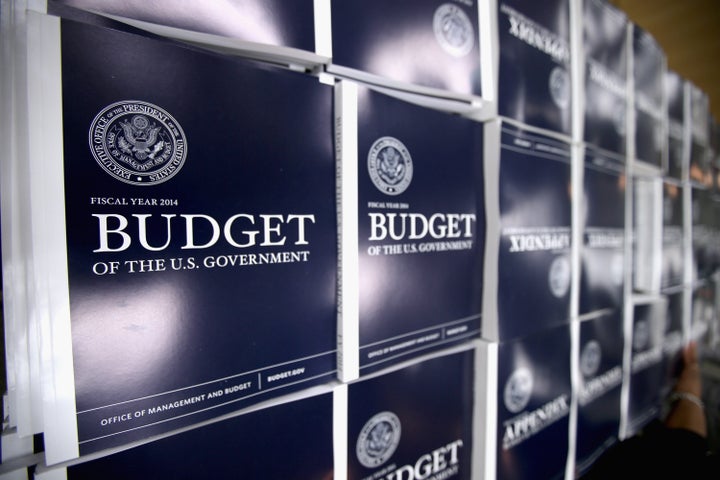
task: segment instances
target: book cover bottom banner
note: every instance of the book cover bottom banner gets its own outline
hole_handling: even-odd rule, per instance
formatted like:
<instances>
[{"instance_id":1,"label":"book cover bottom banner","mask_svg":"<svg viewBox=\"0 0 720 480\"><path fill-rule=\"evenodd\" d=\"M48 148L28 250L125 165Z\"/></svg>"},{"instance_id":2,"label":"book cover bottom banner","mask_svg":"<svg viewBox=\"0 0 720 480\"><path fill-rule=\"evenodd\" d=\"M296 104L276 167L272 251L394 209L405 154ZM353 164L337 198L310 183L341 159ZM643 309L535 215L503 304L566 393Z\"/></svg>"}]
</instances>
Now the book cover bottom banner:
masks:
<instances>
[{"instance_id":1,"label":"book cover bottom banner","mask_svg":"<svg viewBox=\"0 0 720 480\"><path fill-rule=\"evenodd\" d=\"M274 480L329 480L333 478L332 428L332 398L329 393L249 413L205 426L121 452L67 468L67 480L102 479L106 480L137 479L158 479L240 478Z\"/></svg>"}]
</instances>

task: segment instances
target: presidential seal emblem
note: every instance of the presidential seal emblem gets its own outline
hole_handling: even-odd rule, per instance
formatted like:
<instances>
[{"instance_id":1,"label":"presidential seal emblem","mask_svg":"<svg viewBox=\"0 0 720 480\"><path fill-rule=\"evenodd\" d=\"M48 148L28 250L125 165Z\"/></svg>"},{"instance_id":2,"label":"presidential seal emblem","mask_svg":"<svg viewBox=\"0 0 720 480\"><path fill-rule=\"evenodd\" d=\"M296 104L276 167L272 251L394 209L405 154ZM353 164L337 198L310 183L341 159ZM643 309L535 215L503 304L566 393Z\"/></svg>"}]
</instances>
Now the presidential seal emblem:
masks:
<instances>
[{"instance_id":1,"label":"presidential seal emblem","mask_svg":"<svg viewBox=\"0 0 720 480\"><path fill-rule=\"evenodd\" d=\"M474 45L474 38L475 34L472 22L466 13L460 8L453 4L447 3L439 6L434 13L433 22L433 29L436 39L441 47L449 54L456 57L462 57L470 53Z\"/></svg>"},{"instance_id":2,"label":"presidential seal emblem","mask_svg":"<svg viewBox=\"0 0 720 480\"><path fill-rule=\"evenodd\" d=\"M158 106L142 101L129 100L115 103L106 107L93 119L89 132L89 145L93 156L102 169L118 180L135 185L153 185L167 181L179 172L185 162L187 151L185 134L176 120L167 112Z\"/></svg>"},{"instance_id":3,"label":"presidential seal emblem","mask_svg":"<svg viewBox=\"0 0 720 480\"><path fill-rule=\"evenodd\" d=\"M533 378L531 372L526 368L519 368L514 371L505 384L503 399L506 407L511 413L517 413L523 410L527 405L531 397L533 386Z\"/></svg>"},{"instance_id":4,"label":"presidential seal emblem","mask_svg":"<svg viewBox=\"0 0 720 480\"><path fill-rule=\"evenodd\" d=\"M601 362L602 356L601 347L598 341L594 340L590 340L582 349L580 357L580 371L585 378L591 378L598 372Z\"/></svg>"},{"instance_id":5,"label":"presidential seal emblem","mask_svg":"<svg viewBox=\"0 0 720 480\"><path fill-rule=\"evenodd\" d=\"M379 190L388 195L399 195L407 189L412 179L413 169L412 159L408 150L402 142L392 137L381 137L373 143L368 154L368 170L371 180Z\"/></svg>"},{"instance_id":6,"label":"presidential seal emblem","mask_svg":"<svg viewBox=\"0 0 720 480\"><path fill-rule=\"evenodd\" d=\"M568 73L563 67L556 66L551 73L548 80L548 86L553 101L559 108L563 109L567 108L570 102L570 81Z\"/></svg>"},{"instance_id":7,"label":"presidential seal emblem","mask_svg":"<svg viewBox=\"0 0 720 480\"><path fill-rule=\"evenodd\" d=\"M393 455L400 441L401 429L400 419L393 412L385 411L375 415L367 421L361 430L357 440L356 449L356 454L358 459L362 465L368 468L376 467L383 464Z\"/></svg>"},{"instance_id":8,"label":"presidential seal emblem","mask_svg":"<svg viewBox=\"0 0 720 480\"><path fill-rule=\"evenodd\" d=\"M568 259L564 256L561 256L554 259L550 266L548 277L548 281L550 290L555 297L560 298L564 297L568 290L570 285L570 264Z\"/></svg>"}]
</instances>

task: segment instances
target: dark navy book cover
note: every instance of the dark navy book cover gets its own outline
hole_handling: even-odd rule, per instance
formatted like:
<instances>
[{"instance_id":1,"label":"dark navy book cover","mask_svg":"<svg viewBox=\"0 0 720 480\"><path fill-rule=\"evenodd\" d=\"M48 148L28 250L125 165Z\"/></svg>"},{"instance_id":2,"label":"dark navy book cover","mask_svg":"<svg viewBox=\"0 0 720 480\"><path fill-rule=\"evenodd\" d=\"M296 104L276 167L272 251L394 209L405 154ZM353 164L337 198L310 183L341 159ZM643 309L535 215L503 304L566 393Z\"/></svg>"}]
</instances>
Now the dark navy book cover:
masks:
<instances>
[{"instance_id":1,"label":"dark navy book cover","mask_svg":"<svg viewBox=\"0 0 720 480\"><path fill-rule=\"evenodd\" d=\"M637 159L658 167L662 167L664 141L664 126L666 114L662 107L664 100L664 75L666 70L664 53L654 38L646 31L634 25L633 33L635 108L636 123L635 128L635 155Z\"/></svg>"},{"instance_id":2,"label":"dark navy book cover","mask_svg":"<svg viewBox=\"0 0 720 480\"><path fill-rule=\"evenodd\" d=\"M696 86L691 84L689 88L690 95L691 129L691 135L689 177L691 181L698 185L708 186L708 176L710 169L710 154L709 150L710 144L710 127L709 98L707 94Z\"/></svg>"},{"instance_id":3,"label":"dark navy book cover","mask_svg":"<svg viewBox=\"0 0 720 480\"><path fill-rule=\"evenodd\" d=\"M702 279L706 279L713 273L712 236L711 226L714 220L713 218L714 210L711 192L702 188L691 187L691 206L692 224L691 228L692 276L692 280Z\"/></svg>"},{"instance_id":4,"label":"dark navy book cover","mask_svg":"<svg viewBox=\"0 0 720 480\"><path fill-rule=\"evenodd\" d=\"M206 425L113 454L67 467L67 480L99 479L112 480L144 479L148 480L222 478L237 478L279 480L331 480L333 476L333 394L328 393L274 406Z\"/></svg>"},{"instance_id":5,"label":"dark navy book cover","mask_svg":"<svg viewBox=\"0 0 720 480\"><path fill-rule=\"evenodd\" d=\"M68 273L79 441L82 454L181 427L231 411L280 393L330 379L335 375L335 292L337 259L331 89L313 78L182 48L162 41L68 21L62 21L63 121Z\"/></svg>"},{"instance_id":6,"label":"dark navy book cover","mask_svg":"<svg viewBox=\"0 0 720 480\"><path fill-rule=\"evenodd\" d=\"M582 206L583 238L581 257L579 314L585 314L597 310L621 308L623 302L624 266L626 178L623 163L602 154L598 150L587 150L584 174L584 202Z\"/></svg>"},{"instance_id":7,"label":"dark navy book cover","mask_svg":"<svg viewBox=\"0 0 720 480\"><path fill-rule=\"evenodd\" d=\"M332 42L332 65L328 68L343 67L374 76L373 83L388 81L403 87L426 87L464 96L481 96L481 86L478 5L476 0L458 1L430 0L398 0L390 2L379 0L333 0L331 4Z\"/></svg>"},{"instance_id":8,"label":"dark navy book cover","mask_svg":"<svg viewBox=\"0 0 720 480\"><path fill-rule=\"evenodd\" d=\"M707 347L707 342L711 339L710 335L713 328L717 328L716 282L708 280L704 280L693 285L692 297L690 335L691 339L698 342L701 356Z\"/></svg>"},{"instance_id":9,"label":"dark navy book cover","mask_svg":"<svg viewBox=\"0 0 720 480\"><path fill-rule=\"evenodd\" d=\"M677 73L671 70L667 70L664 81L667 106L668 136L666 174L670 177L677 180L683 180L683 173L687 163L684 152L685 136L684 130L685 126L685 80Z\"/></svg>"},{"instance_id":10,"label":"dark navy book cover","mask_svg":"<svg viewBox=\"0 0 720 480\"><path fill-rule=\"evenodd\" d=\"M624 155L626 151L628 93L627 88L628 60L629 51L627 39L627 30L628 20L624 13L603 0L588 0L583 3L583 46L586 59L585 72L585 81L584 141L608 151Z\"/></svg>"},{"instance_id":11,"label":"dark navy book cover","mask_svg":"<svg viewBox=\"0 0 720 480\"><path fill-rule=\"evenodd\" d=\"M583 473L606 450L618 440L621 415L621 390L623 375L623 310L619 309L583 321L580 325L580 337L579 362L580 378L576 440L576 472Z\"/></svg>"},{"instance_id":12,"label":"dark navy book cover","mask_svg":"<svg viewBox=\"0 0 720 480\"><path fill-rule=\"evenodd\" d=\"M474 350L469 350L427 360L378 376L352 383L348 387L348 429L347 450L348 480L428 478L443 478L472 479L471 475L474 377Z\"/></svg>"},{"instance_id":13,"label":"dark navy book cover","mask_svg":"<svg viewBox=\"0 0 720 480\"><path fill-rule=\"evenodd\" d=\"M570 144L504 124L501 134L498 192L500 219L497 290L498 337L503 340L519 337L567 322L569 317L571 269L570 265L571 181Z\"/></svg>"},{"instance_id":14,"label":"dark navy book cover","mask_svg":"<svg viewBox=\"0 0 720 480\"><path fill-rule=\"evenodd\" d=\"M525 478L564 479L568 448L568 417L571 393L570 372L570 325L562 325L516 340L500 344L498 353L497 432L497 479Z\"/></svg>"},{"instance_id":15,"label":"dark navy book cover","mask_svg":"<svg viewBox=\"0 0 720 480\"><path fill-rule=\"evenodd\" d=\"M628 429L626 433L630 435L638 432L648 423L659 415L665 378L665 365L663 361L663 350L666 309L666 300L656 299L634 305L633 311L631 349L631 366L627 420Z\"/></svg>"},{"instance_id":16,"label":"dark navy book cover","mask_svg":"<svg viewBox=\"0 0 720 480\"><path fill-rule=\"evenodd\" d=\"M100 0L48 0L48 13L58 15L64 5L80 9L171 27L268 45L296 48L311 52L315 52L314 0L294 0L290 2L279 0L235 0L223 2L179 2L172 0L154 0L150 2L142 0L115 0L111 2Z\"/></svg>"},{"instance_id":17,"label":"dark navy book cover","mask_svg":"<svg viewBox=\"0 0 720 480\"><path fill-rule=\"evenodd\" d=\"M667 298L668 302L664 328L663 347L664 358L666 377L663 391L666 392L670 390L677 380L682 368L682 352L684 333L683 319L684 314L685 290L683 286L672 288L661 291Z\"/></svg>"},{"instance_id":18,"label":"dark navy book cover","mask_svg":"<svg viewBox=\"0 0 720 480\"><path fill-rule=\"evenodd\" d=\"M498 4L498 29L500 54L498 92L498 114L537 127L569 135L571 131L571 106L572 102L571 87L570 20L569 0L555 0L541 2L522 0L501 0Z\"/></svg>"},{"instance_id":19,"label":"dark navy book cover","mask_svg":"<svg viewBox=\"0 0 720 480\"><path fill-rule=\"evenodd\" d=\"M684 239L683 232L684 226L683 203L683 189L685 188L682 184L666 180L663 184L663 223L662 256L661 287L665 288L682 285L684 281Z\"/></svg>"},{"instance_id":20,"label":"dark navy book cover","mask_svg":"<svg viewBox=\"0 0 720 480\"><path fill-rule=\"evenodd\" d=\"M482 296L482 269L485 227L482 161L483 125L477 122L410 104L359 86L358 103L358 168L359 322L360 373L364 375L395 362L456 342L479 336Z\"/></svg>"}]
</instances>

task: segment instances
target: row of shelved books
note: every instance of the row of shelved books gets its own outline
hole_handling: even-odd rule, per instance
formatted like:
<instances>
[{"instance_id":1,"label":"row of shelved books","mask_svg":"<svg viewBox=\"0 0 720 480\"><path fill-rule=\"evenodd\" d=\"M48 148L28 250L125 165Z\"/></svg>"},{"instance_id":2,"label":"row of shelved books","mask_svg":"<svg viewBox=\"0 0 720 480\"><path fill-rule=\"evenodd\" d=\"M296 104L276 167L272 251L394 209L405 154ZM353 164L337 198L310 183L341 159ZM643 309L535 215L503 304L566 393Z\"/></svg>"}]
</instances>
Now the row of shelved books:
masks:
<instances>
[{"instance_id":1,"label":"row of shelved books","mask_svg":"<svg viewBox=\"0 0 720 480\"><path fill-rule=\"evenodd\" d=\"M301 70L322 71L403 92L419 93L423 102L485 120L497 115L543 129L663 168L668 174L681 179L678 160L689 147L693 163L690 174L699 181L709 181L717 167L717 127L709 112L707 94L667 68L665 54L650 34L631 22L622 11L602 0L554 0L541 6L528 0L401 1L389 6L382 2L302 0L290 6L278 1L241 0L220 6L185 5L181 8L165 0L148 5L139 1L106 2L99 0L22 0L14 8L28 7L53 14L87 20L87 10L152 33L224 53L251 57ZM691 90L691 102L686 105L684 89ZM665 136L671 136L670 149L666 148Z\"/></svg>"},{"instance_id":2,"label":"row of shelved books","mask_svg":"<svg viewBox=\"0 0 720 480\"><path fill-rule=\"evenodd\" d=\"M102 452L56 466L39 466L34 475L38 480L102 478L201 478L239 474L251 478L327 479L350 478L416 479L425 478L564 478L568 464L575 466L570 478L585 473L602 452L617 441L619 431L636 432L663 408L662 396L677 365L677 357L668 349L664 322L667 300L649 297L635 302L629 354L625 360L623 315L609 312L581 322L575 334L567 324L511 341L495 343L480 340L411 361L346 384L313 388L281 402L258 406L240 415L230 415L161 437ZM571 336L579 338L579 348L574 355L579 381L571 382Z\"/></svg>"},{"instance_id":3,"label":"row of shelved books","mask_svg":"<svg viewBox=\"0 0 720 480\"><path fill-rule=\"evenodd\" d=\"M10 422L22 437L43 431L45 475L56 475L53 465L82 456L82 462L67 469L68 478L89 459L144 443L107 459L146 454L160 469L162 453L143 453L145 449L197 449L193 435L226 435L233 422L267 421L235 413L267 407L294 394L347 413L348 425L331 430L351 446L326 448L332 438L323 429L316 467L325 469L328 451L348 463L351 478L447 475L475 447L484 460L472 470L475 478L535 464L549 475L563 475L569 453L568 428L584 428L565 419L580 386L570 381L571 328L623 310L630 262L652 251L649 262L679 269L661 286L693 293L717 271L717 201L706 175L693 177L692 141L685 142L681 177L665 181L682 191L682 237L667 234L667 250L654 248L665 202L657 202L660 169L627 181L626 147L574 142L568 132L504 110L502 95L497 98L501 120L465 107L463 116L447 114L452 102L399 93L400 83L384 83L390 90L338 79L352 74L325 61L312 69L297 48L262 48L259 38L227 40L218 30L186 31L188 18L205 23L233 18L227 13L170 9L181 18L168 29L158 27L158 10L130 23L127 16L146 7L128 2L110 18L72 9L75 2L3 2L3 133L9 153L2 163L3 288ZM400 459L384 451L395 428L411 431L416 420L352 412L353 391L394 365L449 348L473 349L480 336L483 353L447 370L463 376L464 426L477 437L441 437ZM544 407L557 409L558 456L549 467L537 447L519 447L539 426ZM436 30L449 34L445 48L464 39L463 10L470 1L438 6ZM500 5L498 15L530 38L555 39L519 6ZM681 340L717 330L716 304L708 300L709 312L695 327L683 306ZM654 223L627 227L626 202L651 210ZM246 427L255 434L276 435L279 429L307 449L307 438L273 422L265 427ZM333 9L333 25L361 15L350 6ZM397 390L409 410L421 402L410 386ZM353 429L366 431L365 466L349 466L363 457ZM556 73L549 95L562 96L568 79ZM517 445L517 460L501 466L495 447L504 453ZM636 249L629 255L630 230L646 232ZM552 112L514 96L519 110ZM677 265L677 256L695 258L695 274ZM660 279L657 268L640 276L639 286ZM694 88L682 86L684 111L689 111ZM650 188L626 195L628 184L648 181ZM542 397L518 408L534 386ZM529 69L531 61L519 56L506 63ZM193 468L178 460L193 455L173 455L174 468ZM581 466L593 455L577 444ZM712 157L710 145L701 143L703 162ZM612 407L611 422L620 422L622 409ZM527 359L532 350L555 360ZM372 76L354 75L363 82L383 83ZM454 387L432 387L445 398ZM293 64L291 70L256 60ZM262 11L287 8L265 2ZM689 121L682 138L692 140ZM356 470L381 465L387 471ZM554 397L541 387L550 382ZM580 312L584 323L570 322Z\"/></svg>"}]
</instances>

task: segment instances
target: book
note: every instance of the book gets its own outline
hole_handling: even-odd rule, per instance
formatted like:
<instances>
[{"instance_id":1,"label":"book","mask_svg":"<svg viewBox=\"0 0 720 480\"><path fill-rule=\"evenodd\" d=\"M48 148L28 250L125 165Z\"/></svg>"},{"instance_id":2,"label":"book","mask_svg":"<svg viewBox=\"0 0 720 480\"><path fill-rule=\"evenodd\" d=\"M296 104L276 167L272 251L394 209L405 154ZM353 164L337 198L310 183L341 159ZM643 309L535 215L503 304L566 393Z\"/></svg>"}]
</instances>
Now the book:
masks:
<instances>
[{"instance_id":1,"label":"book","mask_svg":"<svg viewBox=\"0 0 720 480\"><path fill-rule=\"evenodd\" d=\"M43 239L51 317L50 330L44 333L52 342L51 384L45 419L46 458L49 464L167 432L234 411L272 397L334 378L336 369L335 322L337 253L332 121L332 89L312 77L183 47L167 41L33 13L29 20L42 31L39 61L44 61L43 89L33 92L45 103L43 128L30 133L48 149L32 161L38 185L46 189Z\"/></svg>"},{"instance_id":2,"label":"book","mask_svg":"<svg viewBox=\"0 0 720 480\"><path fill-rule=\"evenodd\" d=\"M624 340L622 308L601 313L580 323L578 364L579 370L578 402L576 435L575 472L580 475L584 474L599 457L618 440L621 415L621 393L624 374L623 366Z\"/></svg>"},{"instance_id":3,"label":"book","mask_svg":"<svg viewBox=\"0 0 720 480\"><path fill-rule=\"evenodd\" d=\"M605 154L602 150L586 148L583 179L582 227L583 235L583 243L581 251L580 287L579 300L579 314L583 315L606 309L621 309L623 302L623 292L625 280L625 209L627 180L624 161L616 157Z\"/></svg>"},{"instance_id":4,"label":"book","mask_svg":"<svg viewBox=\"0 0 720 480\"><path fill-rule=\"evenodd\" d=\"M624 12L607 2L600 0L588 0L583 2L583 51L585 59L584 72L585 99L583 137L584 141L599 148L624 156L627 152L629 93L629 85L628 81L630 46L627 36L628 20Z\"/></svg>"},{"instance_id":5,"label":"book","mask_svg":"<svg viewBox=\"0 0 720 480\"><path fill-rule=\"evenodd\" d=\"M632 34L633 62L634 105L635 113L635 147L634 151L635 159L661 169L664 163L664 151L667 114L663 107L665 103L664 90L664 79L667 61L664 52L652 35L633 23Z\"/></svg>"},{"instance_id":6,"label":"book","mask_svg":"<svg viewBox=\"0 0 720 480\"><path fill-rule=\"evenodd\" d=\"M665 316L665 322L663 330L663 361L665 365L665 379L664 384L661 390L663 395L667 394L675 384L683 368L683 357L682 350L686 340L689 336L686 326L686 310L685 305L687 301L688 293L688 288L681 286L665 289L661 292L667 299L667 312Z\"/></svg>"},{"instance_id":7,"label":"book","mask_svg":"<svg viewBox=\"0 0 720 480\"><path fill-rule=\"evenodd\" d=\"M394 368L349 384L344 398L336 403L336 419L347 429L345 446L347 479L352 480L379 478L393 479L446 478L470 479L476 477L472 469L475 449L479 447L473 436L473 421L475 373L475 356L472 348L404 364L401 368ZM339 476L345 471L339 464L336 468Z\"/></svg>"},{"instance_id":8,"label":"book","mask_svg":"<svg viewBox=\"0 0 720 480\"><path fill-rule=\"evenodd\" d=\"M687 142L685 110L686 81L675 71L667 69L664 80L664 91L667 103L667 162L664 170L668 176L676 180L685 180L688 167L688 158L685 146Z\"/></svg>"},{"instance_id":9,"label":"book","mask_svg":"<svg viewBox=\"0 0 720 480\"><path fill-rule=\"evenodd\" d=\"M703 355L705 351L712 351L710 342L713 340L712 335L717 332L717 313L718 309L717 302L717 287L716 282L711 279L705 279L693 283L692 287L691 304L690 327L690 339L698 343L700 355Z\"/></svg>"},{"instance_id":10,"label":"book","mask_svg":"<svg viewBox=\"0 0 720 480\"><path fill-rule=\"evenodd\" d=\"M689 179L694 185L708 187L711 182L709 176L710 172L711 154L709 149L710 145L710 127L709 98L706 92L703 91L692 83L687 82L690 107L690 119L691 125L689 167Z\"/></svg>"},{"instance_id":11,"label":"book","mask_svg":"<svg viewBox=\"0 0 720 480\"><path fill-rule=\"evenodd\" d=\"M33 477L38 480L78 480L92 478L115 480L135 478L153 479L174 478L261 478L271 480L333 479L333 394L325 392L201 425L176 434L121 450L81 458L63 466L49 467L40 466Z\"/></svg>"},{"instance_id":12,"label":"book","mask_svg":"<svg viewBox=\"0 0 720 480\"><path fill-rule=\"evenodd\" d=\"M626 438L637 433L651 421L659 416L665 379L665 365L663 361L663 343L667 309L667 298L660 296L641 296L637 295L633 297L632 316L632 333L630 341L631 349L628 390L627 410L625 415L621 437Z\"/></svg>"},{"instance_id":13,"label":"book","mask_svg":"<svg viewBox=\"0 0 720 480\"><path fill-rule=\"evenodd\" d=\"M662 178L656 175L635 174L631 179L633 183L632 214L632 243L633 255L632 286L635 291L653 294L658 294L660 290L662 271L662 243L663 201Z\"/></svg>"},{"instance_id":14,"label":"book","mask_svg":"<svg viewBox=\"0 0 720 480\"><path fill-rule=\"evenodd\" d=\"M40 296L34 288L38 267L33 250L31 203L37 188L31 181L29 166L30 154L43 147L29 141L29 105L35 100L29 96L29 86L36 74L27 66L30 55L26 46L28 32L25 5L17 2L1 2L0 7L0 41L3 45L0 61L3 66L0 78L2 88L0 106L0 133L6 153L0 160L1 197L3 286L2 297L5 356L6 397L4 402L7 426L17 429L19 437L28 437L42 430L42 369L40 358L43 352L39 336L39 328L41 313L35 302Z\"/></svg>"},{"instance_id":15,"label":"book","mask_svg":"<svg viewBox=\"0 0 720 480\"><path fill-rule=\"evenodd\" d=\"M99 0L43 0L46 12L53 15L79 18L83 11L101 15L152 33L224 53L255 58L287 66L294 65L310 68L326 63L328 58L316 50L316 35L321 39L326 33L327 27L321 18L316 18L313 0L299 0L292 2L283 2L279 0L235 0L231 2L190 2L179 4L170 0L160 0L150 3L137 0L125 0L110 2Z\"/></svg>"},{"instance_id":16,"label":"book","mask_svg":"<svg viewBox=\"0 0 720 480\"><path fill-rule=\"evenodd\" d=\"M691 230L690 234L691 242L691 283L707 278L714 272L713 250L714 246L713 240L714 206L711 191L691 184L690 188L691 206Z\"/></svg>"},{"instance_id":17,"label":"book","mask_svg":"<svg viewBox=\"0 0 720 480\"><path fill-rule=\"evenodd\" d=\"M566 0L554 0L540 3L524 0L498 0L497 24L499 52L498 79L498 114L525 124L570 136L572 124L571 117L572 94L571 83L572 62L570 44L570 2Z\"/></svg>"},{"instance_id":18,"label":"book","mask_svg":"<svg viewBox=\"0 0 720 480\"><path fill-rule=\"evenodd\" d=\"M536 478L559 479L564 478L568 453L569 437L569 416L571 397L570 364L571 354L570 325L562 325L542 330L522 338L501 342L482 341L479 350L479 374L486 384L479 387L476 394L480 418L483 423L481 430L485 435L485 445L477 461L483 467L483 479Z\"/></svg>"},{"instance_id":19,"label":"book","mask_svg":"<svg viewBox=\"0 0 720 480\"><path fill-rule=\"evenodd\" d=\"M661 289L681 285L685 282L684 201L684 185L667 179L663 183L663 215Z\"/></svg>"},{"instance_id":20,"label":"book","mask_svg":"<svg viewBox=\"0 0 720 480\"><path fill-rule=\"evenodd\" d=\"M571 238L571 148L567 142L501 120L485 123L485 182L487 227L482 337L491 340L505 340L522 337L569 321L571 270L570 256Z\"/></svg>"},{"instance_id":21,"label":"book","mask_svg":"<svg viewBox=\"0 0 720 480\"><path fill-rule=\"evenodd\" d=\"M485 94L482 77L481 55L489 55L488 32L479 27L480 1L448 2L436 0L402 0L389 3L378 0L328 0L321 2L329 12L332 35L328 49L331 53L331 61L326 68L329 73L369 83L451 100L480 107Z\"/></svg>"},{"instance_id":22,"label":"book","mask_svg":"<svg viewBox=\"0 0 720 480\"><path fill-rule=\"evenodd\" d=\"M338 218L340 242L340 284L338 324L338 367L341 380L348 381L406 359L479 336L482 306L482 261L484 250L484 233L482 124L469 119L405 102L353 82L343 81L336 86L336 130L338 178Z\"/></svg>"}]
</instances>

